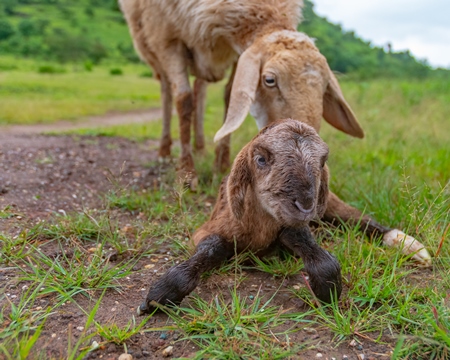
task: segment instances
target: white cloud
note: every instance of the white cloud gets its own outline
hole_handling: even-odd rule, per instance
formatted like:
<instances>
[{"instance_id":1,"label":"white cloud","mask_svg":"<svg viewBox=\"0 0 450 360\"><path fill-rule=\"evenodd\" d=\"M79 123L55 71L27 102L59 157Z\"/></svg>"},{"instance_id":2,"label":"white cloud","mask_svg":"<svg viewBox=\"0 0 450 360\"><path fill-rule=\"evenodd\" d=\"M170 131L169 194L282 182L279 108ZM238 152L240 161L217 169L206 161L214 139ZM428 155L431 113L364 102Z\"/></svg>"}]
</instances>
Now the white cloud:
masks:
<instances>
[{"instance_id":1,"label":"white cloud","mask_svg":"<svg viewBox=\"0 0 450 360\"><path fill-rule=\"evenodd\" d=\"M315 4L315 10L320 16L324 16L334 23L340 23L345 30L351 30L366 41L371 41L374 45L382 46L389 42L393 45L394 50L410 50L412 54L421 59L427 59L431 65L436 66L450 67L450 23L449 19L450 9L450 0L378 0L369 2L358 0L313 0Z\"/></svg>"}]
</instances>

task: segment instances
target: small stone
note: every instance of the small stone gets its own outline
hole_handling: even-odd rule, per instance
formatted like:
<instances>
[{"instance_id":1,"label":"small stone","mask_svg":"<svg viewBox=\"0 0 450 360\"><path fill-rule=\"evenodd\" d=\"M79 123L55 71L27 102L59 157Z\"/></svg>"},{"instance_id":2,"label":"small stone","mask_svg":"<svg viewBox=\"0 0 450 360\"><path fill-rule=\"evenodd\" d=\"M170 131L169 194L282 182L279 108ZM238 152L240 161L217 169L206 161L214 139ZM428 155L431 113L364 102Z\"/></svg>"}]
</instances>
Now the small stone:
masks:
<instances>
[{"instance_id":1,"label":"small stone","mask_svg":"<svg viewBox=\"0 0 450 360\"><path fill-rule=\"evenodd\" d=\"M164 357L168 357L172 355L173 353L173 346L169 346L162 351L162 354Z\"/></svg>"},{"instance_id":2,"label":"small stone","mask_svg":"<svg viewBox=\"0 0 450 360\"><path fill-rule=\"evenodd\" d=\"M53 338L54 338L58 335L55 333L54 333L50 336Z\"/></svg>"},{"instance_id":3,"label":"small stone","mask_svg":"<svg viewBox=\"0 0 450 360\"><path fill-rule=\"evenodd\" d=\"M359 345L356 346L357 350L362 351L363 350L363 346L359 344Z\"/></svg>"},{"instance_id":4,"label":"small stone","mask_svg":"<svg viewBox=\"0 0 450 360\"><path fill-rule=\"evenodd\" d=\"M358 356L357 354L358 360L364 360L365 359L365 355L363 354L358 354Z\"/></svg>"},{"instance_id":5,"label":"small stone","mask_svg":"<svg viewBox=\"0 0 450 360\"><path fill-rule=\"evenodd\" d=\"M251 294L249 297L250 300L253 300L254 298L253 294L252 296Z\"/></svg>"},{"instance_id":6,"label":"small stone","mask_svg":"<svg viewBox=\"0 0 450 360\"><path fill-rule=\"evenodd\" d=\"M323 354L321 353L317 353L315 357L318 358L322 358L323 356Z\"/></svg>"},{"instance_id":7,"label":"small stone","mask_svg":"<svg viewBox=\"0 0 450 360\"><path fill-rule=\"evenodd\" d=\"M348 360L348 356L347 355L343 355L342 359L344 360Z\"/></svg>"},{"instance_id":8,"label":"small stone","mask_svg":"<svg viewBox=\"0 0 450 360\"><path fill-rule=\"evenodd\" d=\"M98 342L94 340L91 345L91 350L95 350L95 349L99 348L99 346Z\"/></svg>"},{"instance_id":9,"label":"small stone","mask_svg":"<svg viewBox=\"0 0 450 360\"><path fill-rule=\"evenodd\" d=\"M300 285L296 284L297 285L293 285L293 289L296 290L300 290Z\"/></svg>"},{"instance_id":10,"label":"small stone","mask_svg":"<svg viewBox=\"0 0 450 360\"><path fill-rule=\"evenodd\" d=\"M83 331L84 329L84 327L82 326L80 326L76 328L78 331Z\"/></svg>"},{"instance_id":11,"label":"small stone","mask_svg":"<svg viewBox=\"0 0 450 360\"><path fill-rule=\"evenodd\" d=\"M349 346L354 347L358 344L357 343L355 339L352 339L349 344Z\"/></svg>"},{"instance_id":12,"label":"small stone","mask_svg":"<svg viewBox=\"0 0 450 360\"><path fill-rule=\"evenodd\" d=\"M313 328L306 327L303 329L306 333L311 334L317 334L317 330Z\"/></svg>"},{"instance_id":13,"label":"small stone","mask_svg":"<svg viewBox=\"0 0 450 360\"><path fill-rule=\"evenodd\" d=\"M150 269L156 266L153 264L147 264L149 265L145 265L144 268L146 269Z\"/></svg>"},{"instance_id":14,"label":"small stone","mask_svg":"<svg viewBox=\"0 0 450 360\"><path fill-rule=\"evenodd\" d=\"M166 340L168 337L166 333L161 333L160 338L161 339Z\"/></svg>"},{"instance_id":15,"label":"small stone","mask_svg":"<svg viewBox=\"0 0 450 360\"><path fill-rule=\"evenodd\" d=\"M133 360L133 358L131 354L124 353L120 355L118 359L119 360Z\"/></svg>"},{"instance_id":16,"label":"small stone","mask_svg":"<svg viewBox=\"0 0 450 360\"><path fill-rule=\"evenodd\" d=\"M115 312L116 310L116 308L114 307L110 309L112 310L110 311Z\"/></svg>"}]
</instances>

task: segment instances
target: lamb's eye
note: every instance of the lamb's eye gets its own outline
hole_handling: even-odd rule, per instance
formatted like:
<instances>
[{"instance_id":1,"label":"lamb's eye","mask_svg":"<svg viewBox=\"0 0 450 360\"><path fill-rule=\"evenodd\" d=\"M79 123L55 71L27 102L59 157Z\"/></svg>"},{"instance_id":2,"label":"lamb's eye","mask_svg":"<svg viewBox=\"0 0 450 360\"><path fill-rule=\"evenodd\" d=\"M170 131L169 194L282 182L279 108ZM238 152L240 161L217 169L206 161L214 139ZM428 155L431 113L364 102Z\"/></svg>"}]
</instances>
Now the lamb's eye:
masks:
<instances>
[{"instance_id":1,"label":"lamb's eye","mask_svg":"<svg viewBox=\"0 0 450 360\"><path fill-rule=\"evenodd\" d=\"M261 167L265 166L267 164L266 161L265 157L258 155L256 158L256 160L257 164Z\"/></svg>"},{"instance_id":2,"label":"lamb's eye","mask_svg":"<svg viewBox=\"0 0 450 360\"><path fill-rule=\"evenodd\" d=\"M321 159L321 165L322 169L324 167L326 162L328 158L328 156L323 156Z\"/></svg>"},{"instance_id":3,"label":"lamb's eye","mask_svg":"<svg viewBox=\"0 0 450 360\"><path fill-rule=\"evenodd\" d=\"M263 75L263 79L264 83L267 87L275 87L276 85L276 79L275 75L269 74L265 74L267 75Z\"/></svg>"}]
</instances>

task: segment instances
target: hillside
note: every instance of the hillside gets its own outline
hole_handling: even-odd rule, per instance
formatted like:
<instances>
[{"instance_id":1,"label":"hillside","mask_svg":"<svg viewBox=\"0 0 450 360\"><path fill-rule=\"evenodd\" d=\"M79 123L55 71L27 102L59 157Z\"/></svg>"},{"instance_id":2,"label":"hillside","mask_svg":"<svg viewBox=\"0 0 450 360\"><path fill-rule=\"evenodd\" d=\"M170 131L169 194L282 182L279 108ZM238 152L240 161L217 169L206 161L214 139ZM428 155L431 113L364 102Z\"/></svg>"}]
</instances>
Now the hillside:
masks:
<instances>
[{"instance_id":1,"label":"hillside","mask_svg":"<svg viewBox=\"0 0 450 360\"><path fill-rule=\"evenodd\" d=\"M138 58L134 52L126 25L115 0L81 0L74 2L67 0L2 0L0 7L0 53L64 63L73 62L84 62L90 64L139 62ZM365 78L376 77L401 77L410 76L422 78L436 72L425 63L417 60L408 52L388 52L383 48L375 47L352 32L346 32L338 25L334 24L315 14L312 2L305 0L304 21L298 29L317 39L316 43L321 51L327 58L333 70Z\"/></svg>"}]
</instances>

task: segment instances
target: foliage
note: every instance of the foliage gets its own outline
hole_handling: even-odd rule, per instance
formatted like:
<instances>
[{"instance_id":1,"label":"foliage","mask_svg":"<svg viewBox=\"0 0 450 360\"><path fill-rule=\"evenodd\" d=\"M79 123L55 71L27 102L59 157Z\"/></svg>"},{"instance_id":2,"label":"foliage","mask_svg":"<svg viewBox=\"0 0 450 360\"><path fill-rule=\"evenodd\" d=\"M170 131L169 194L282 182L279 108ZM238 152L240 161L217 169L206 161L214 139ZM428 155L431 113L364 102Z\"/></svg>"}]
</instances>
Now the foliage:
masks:
<instances>
[{"instance_id":1,"label":"foliage","mask_svg":"<svg viewBox=\"0 0 450 360\"><path fill-rule=\"evenodd\" d=\"M75 2L67 0L2 0L3 6L0 6L0 52L21 57L29 57L61 62L82 63L90 60L94 65L106 60L111 63L140 63L139 57L134 49L127 26L116 0L82 0ZM422 78L435 74L441 75L445 70L433 71L426 62L415 59L408 51L400 52L392 52L381 47L373 46L368 42L361 39L353 32L346 32L341 27L315 14L313 4L310 0L306 0L303 11L304 20L298 29L317 39L316 44L327 59L332 70L351 74L358 78L387 77L411 77Z\"/></svg>"}]
</instances>

